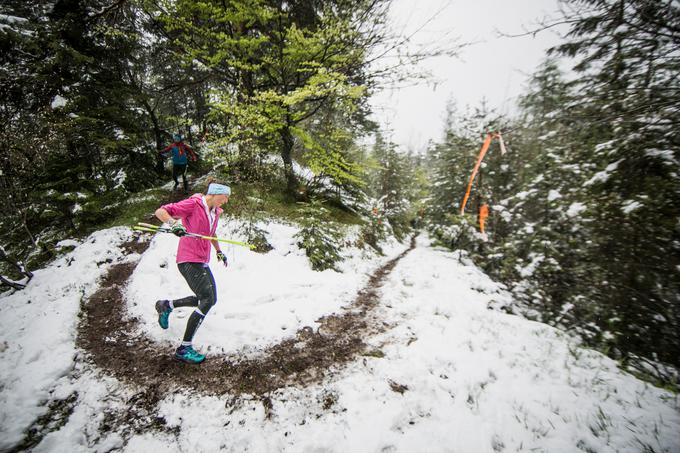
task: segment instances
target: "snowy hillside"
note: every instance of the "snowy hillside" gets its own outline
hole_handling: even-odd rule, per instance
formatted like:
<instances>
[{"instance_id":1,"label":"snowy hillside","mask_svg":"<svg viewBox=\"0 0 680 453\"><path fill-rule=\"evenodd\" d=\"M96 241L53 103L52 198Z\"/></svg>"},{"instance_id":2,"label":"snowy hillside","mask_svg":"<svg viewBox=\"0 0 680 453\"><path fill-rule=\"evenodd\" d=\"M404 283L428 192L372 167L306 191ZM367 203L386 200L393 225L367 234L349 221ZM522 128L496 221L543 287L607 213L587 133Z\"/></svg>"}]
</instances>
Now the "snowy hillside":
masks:
<instances>
[{"instance_id":1,"label":"snowy hillside","mask_svg":"<svg viewBox=\"0 0 680 453\"><path fill-rule=\"evenodd\" d=\"M294 227L272 223L263 225L274 250L262 256L239 247L229 250L230 267L226 270L211 262L218 287L218 301L199 331L194 343L209 359L199 367L176 364L133 362L122 380L96 365L107 361L80 347L79 332L93 303L108 304L115 294L97 292L107 271L128 263L131 273L123 284L110 284L122 291L128 324L101 323L100 337L112 356L136 340L142 349L133 352L152 358L167 357L181 335L188 312L174 311L167 332L156 326L155 299L188 295L188 289L173 264L177 238L160 235L147 244L134 245L132 232L121 227L98 232L49 267L36 273L27 290L0 297L0 451L32 448L36 451L221 451L410 452L427 451L498 452L531 451L564 452L680 451L680 403L676 395L651 386L619 370L613 361L598 353L582 348L564 334L547 326L487 309L488 302L509 297L502 288L469 263L461 263L457 255L433 248L425 235L417 237L416 247L384 272L384 281L371 277L374 271L406 251L408 244L386 243L384 257L350 249L340 272L312 272L302 251L294 244ZM308 331L317 338L337 338L324 333L331 313L365 316L368 328L356 355L331 363L317 379L307 376L303 383L257 393L238 381L223 385L233 390L223 394L217 364L223 364L225 380L240 363L266 356L268 348ZM355 305L356 293L368 294L377 280L384 283L375 293L378 305ZM183 370L205 385L178 383L171 376ZM227 225L220 234L235 237ZM304 349L310 343L297 342L292 347ZM135 332L119 332L130 325Z\"/></svg>"}]
</instances>

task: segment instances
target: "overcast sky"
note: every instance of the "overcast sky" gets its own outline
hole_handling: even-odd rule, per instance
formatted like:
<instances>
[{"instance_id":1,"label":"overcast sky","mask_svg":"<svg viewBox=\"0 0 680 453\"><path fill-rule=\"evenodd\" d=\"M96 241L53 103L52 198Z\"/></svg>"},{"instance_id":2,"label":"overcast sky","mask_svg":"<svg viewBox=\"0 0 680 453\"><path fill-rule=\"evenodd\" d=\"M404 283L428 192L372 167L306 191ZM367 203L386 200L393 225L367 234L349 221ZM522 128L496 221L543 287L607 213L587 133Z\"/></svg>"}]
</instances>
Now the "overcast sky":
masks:
<instances>
[{"instance_id":1,"label":"overcast sky","mask_svg":"<svg viewBox=\"0 0 680 453\"><path fill-rule=\"evenodd\" d=\"M545 31L533 36L511 38L498 36L498 30L510 34L518 34L530 29L542 18L557 16L558 0L394 0L390 13L394 27L408 35L423 25L438 11L443 10L427 25L413 37L412 42L442 42L447 34L457 36L460 42L474 43L462 49L457 57L440 57L426 62L422 67L432 72L438 82L380 92L371 100L375 111L374 118L392 131L390 138L404 149L423 150L430 139L437 141L441 138L447 100L453 99L460 108L479 105L482 99L486 99L488 105L503 113L512 113L518 95L522 93L528 77L545 57L545 50L560 41L556 32Z\"/></svg>"}]
</instances>

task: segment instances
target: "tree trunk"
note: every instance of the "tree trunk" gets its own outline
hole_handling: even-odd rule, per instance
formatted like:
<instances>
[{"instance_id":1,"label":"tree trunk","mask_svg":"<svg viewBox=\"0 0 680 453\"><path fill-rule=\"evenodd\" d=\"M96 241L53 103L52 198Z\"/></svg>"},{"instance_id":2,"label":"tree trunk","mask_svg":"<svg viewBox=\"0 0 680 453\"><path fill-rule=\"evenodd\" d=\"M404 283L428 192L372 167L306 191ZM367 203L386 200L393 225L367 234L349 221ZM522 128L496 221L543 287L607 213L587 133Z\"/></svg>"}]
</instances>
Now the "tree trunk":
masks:
<instances>
[{"instance_id":1,"label":"tree trunk","mask_svg":"<svg viewBox=\"0 0 680 453\"><path fill-rule=\"evenodd\" d=\"M153 111L149 110L150 118L153 124L154 135L156 142L156 151L155 159L156 165L155 170L157 174L161 175L164 173L164 169L163 160L159 152L164 148L163 143L162 131L159 126L158 120L155 115Z\"/></svg>"},{"instance_id":2,"label":"tree trunk","mask_svg":"<svg viewBox=\"0 0 680 453\"><path fill-rule=\"evenodd\" d=\"M38 248L38 245L31 232L29 228L28 229L27 217L28 213L26 209L24 209L22 213L22 224L24 228L27 232L28 236L30 239L34 247Z\"/></svg>"},{"instance_id":3,"label":"tree trunk","mask_svg":"<svg viewBox=\"0 0 680 453\"><path fill-rule=\"evenodd\" d=\"M286 177L287 185L286 189L287 193L295 199L299 199L301 194L298 191L298 182L293 169L292 157L292 153L294 142L294 140L289 126L287 125L279 132L282 140L281 156L284 164L284 172Z\"/></svg>"}]
</instances>

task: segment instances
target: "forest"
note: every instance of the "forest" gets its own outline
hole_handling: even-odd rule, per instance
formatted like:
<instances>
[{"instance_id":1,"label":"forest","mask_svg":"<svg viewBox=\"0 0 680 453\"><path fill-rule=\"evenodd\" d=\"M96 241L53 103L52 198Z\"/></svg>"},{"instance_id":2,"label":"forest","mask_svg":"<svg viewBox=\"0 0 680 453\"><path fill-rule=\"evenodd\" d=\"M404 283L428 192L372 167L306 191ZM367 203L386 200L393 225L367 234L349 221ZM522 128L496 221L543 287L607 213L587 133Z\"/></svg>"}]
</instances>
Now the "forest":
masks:
<instances>
[{"instance_id":1,"label":"forest","mask_svg":"<svg viewBox=\"0 0 680 453\"><path fill-rule=\"evenodd\" d=\"M420 153L399 148L371 117L370 97L390 81L419 76L402 70L427 55L403 55L403 62L375 66L384 49L401 45L384 22L389 0L38 0L5 0L0 7L0 130L4 146L0 158L2 290L21 291L34 271L59 256L58 242L115 225L132 224L135 205L157 205L159 188L170 176L160 152L180 133L199 156L189 167L190 175L217 174L244 196L230 205L227 214L250 220L249 241L263 241L258 214L274 203L296 210L302 229L301 243L316 270L333 269L346 242L335 218L342 214L361 227L360 243L378 249L384 237L408 238L414 231L426 231L443 246L470 260L513 293L513 301L488 307L559 327L618 361L621 367L659 384L677 388L680 359L680 77L680 6L671 0L564 0L568 32L533 72L514 115L502 115L486 106L448 106L442 137ZM508 152L501 153L499 140L493 141L473 185L464 215L459 209L484 138L500 131ZM479 229L481 208L489 209L484 234Z\"/></svg>"}]
</instances>

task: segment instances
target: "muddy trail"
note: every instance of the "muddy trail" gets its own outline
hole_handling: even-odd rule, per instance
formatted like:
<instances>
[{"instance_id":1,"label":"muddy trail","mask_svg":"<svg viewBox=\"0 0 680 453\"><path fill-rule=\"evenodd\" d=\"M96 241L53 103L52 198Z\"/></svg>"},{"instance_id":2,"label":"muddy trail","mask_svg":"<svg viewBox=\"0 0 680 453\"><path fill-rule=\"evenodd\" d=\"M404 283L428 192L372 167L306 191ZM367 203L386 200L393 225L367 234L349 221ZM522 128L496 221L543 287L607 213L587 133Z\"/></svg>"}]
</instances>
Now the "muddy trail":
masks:
<instances>
[{"instance_id":1,"label":"muddy trail","mask_svg":"<svg viewBox=\"0 0 680 453\"><path fill-rule=\"evenodd\" d=\"M399 260L415 247L415 237L412 237L410 246L398 256L375 271L364 288L358 292L355 300L339 313L321 317L316 331L308 326L301 329L292 337L249 356L209 354L205 362L199 365L182 364L172 358L173 349L162 345L139 333L138 319L128 316L123 291L137 263L122 263L114 265L102 280L99 290L83 303L77 341L77 345L86 352L85 360L109 374L126 383L141 387L150 403L167 391L180 388L211 395L230 394L234 395L251 394L267 399L267 394L279 388L293 385L302 386L319 381L334 370L364 354L372 354L363 339L384 331L389 327L378 318L374 310L379 304L379 289ZM144 252L150 243L135 239L122 246L126 254ZM149 301L151 311L155 301Z\"/></svg>"}]
</instances>

